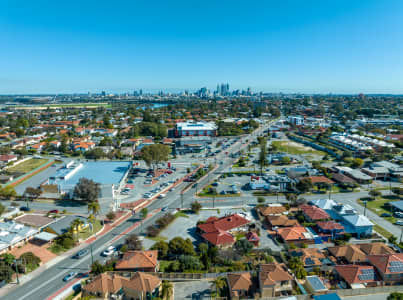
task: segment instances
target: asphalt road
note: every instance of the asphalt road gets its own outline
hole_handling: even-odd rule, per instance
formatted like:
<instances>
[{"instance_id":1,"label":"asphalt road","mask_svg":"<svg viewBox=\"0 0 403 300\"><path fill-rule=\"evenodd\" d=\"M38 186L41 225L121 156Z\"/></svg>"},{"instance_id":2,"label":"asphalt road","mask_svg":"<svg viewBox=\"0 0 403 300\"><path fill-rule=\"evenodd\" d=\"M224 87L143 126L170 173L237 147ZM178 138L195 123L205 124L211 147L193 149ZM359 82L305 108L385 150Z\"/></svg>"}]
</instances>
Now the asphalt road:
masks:
<instances>
[{"instance_id":1,"label":"asphalt road","mask_svg":"<svg viewBox=\"0 0 403 300\"><path fill-rule=\"evenodd\" d=\"M38 276L23 284L14 288L6 295L1 298L4 300L12 300L17 299L22 300L26 299L33 300L39 300L46 299L65 286L67 284L62 280L69 272L74 271L78 273L84 273L89 270L91 263L91 255L78 260L69 257L50 267ZM103 236L98 239L89 246L84 247L89 250L92 245L94 260L105 260L100 255L102 251L111 245L116 245L121 244L125 236L120 234L140 219L136 216L133 216ZM162 199L157 199L151 203L148 207L149 212L162 207L167 206L171 208L180 208L182 203L180 193L186 183L182 183L172 192L168 193L167 197ZM199 187L206 185L209 181L219 176L220 172L226 169L233 163L234 159L230 159L225 153L222 152L215 157L217 162L222 162L214 173L204 178L197 183ZM135 233L140 234L142 230L154 222L164 212L159 212L148 219L140 226L128 233ZM253 140L250 136L241 138L241 139L225 151L233 154L246 146L245 139ZM183 193L183 207L189 207L194 200L194 194L195 190L192 188ZM266 123L250 135L255 137L268 127ZM119 236L118 240L111 244L110 241ZM214 163L214 159L209 161Z\"/></svg>"}]
</instances>

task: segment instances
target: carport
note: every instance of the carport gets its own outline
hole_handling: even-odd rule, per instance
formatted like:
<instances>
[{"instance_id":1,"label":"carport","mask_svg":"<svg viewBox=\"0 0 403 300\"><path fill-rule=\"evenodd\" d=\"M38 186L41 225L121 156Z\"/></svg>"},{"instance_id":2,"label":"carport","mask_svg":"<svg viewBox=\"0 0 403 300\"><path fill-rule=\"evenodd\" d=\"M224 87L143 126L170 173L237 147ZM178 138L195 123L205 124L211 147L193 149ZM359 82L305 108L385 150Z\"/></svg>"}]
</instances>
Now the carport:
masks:
<instances>
[{"instance_id":1,"label":"carport","mask_svg":"<svg viewBox=\"0 0 403 300\"><path fill-rule=\"evenodd\" d=\"M57 236L58 235L46 232L42 232L40 233L33 238L37 241L33 242L33 243L41 245L42 244L49 243L53 241Z\"/></svg>"}]
</instances>

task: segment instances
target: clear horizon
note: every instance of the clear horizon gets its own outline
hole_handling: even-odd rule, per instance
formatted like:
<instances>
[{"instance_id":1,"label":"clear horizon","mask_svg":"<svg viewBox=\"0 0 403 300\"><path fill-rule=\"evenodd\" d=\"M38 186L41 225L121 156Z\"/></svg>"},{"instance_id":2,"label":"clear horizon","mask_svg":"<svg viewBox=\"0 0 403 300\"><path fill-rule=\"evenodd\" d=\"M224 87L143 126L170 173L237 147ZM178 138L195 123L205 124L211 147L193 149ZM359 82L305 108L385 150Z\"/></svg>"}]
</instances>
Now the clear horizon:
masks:
<instances>
[{"instance_id":1,"label":"clear horizon","mask_svg":"<svg viewBox=\"0 0 403 300\"><path fill-rule=\"evenodd\" d=\"M214 90L217 83L229 83L231 89L245 89L250 86L253 91L312 94L403 94L403 2L396 0L377 1L373 0L363 1L282 1L177 1L167 2L158 0L151 3L135 1L121 1L117 4L106 1L79 1L59 2L41 1L11 1L0 3L0 33L2 44L0 51L0 94L67 94L105 91L109 93L123 93L141 89L145 91L194 91L205 86Z\"/></svg>"}]
</instances>

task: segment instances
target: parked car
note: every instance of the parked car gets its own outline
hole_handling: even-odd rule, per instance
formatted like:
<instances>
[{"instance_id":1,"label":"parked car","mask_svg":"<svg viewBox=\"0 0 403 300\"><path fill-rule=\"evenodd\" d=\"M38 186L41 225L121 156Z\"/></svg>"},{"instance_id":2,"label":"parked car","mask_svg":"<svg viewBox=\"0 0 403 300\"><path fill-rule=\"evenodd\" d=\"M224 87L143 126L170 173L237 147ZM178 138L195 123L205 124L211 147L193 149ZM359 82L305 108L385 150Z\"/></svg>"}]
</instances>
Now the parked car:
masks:
<instances>
[{"instance_id":1,"label":"parked car","mask_svg":"<svg viewBox=\"0 0 403 300\"><path fill-rule=\"evenodd\" d=\"M63 279L63 281L67 282L68 281L69 281L74 278L77 274L76 272L71 272L67 274Z\"/></svg>"},{"instance_id":2,"label":"parked car","mask_svg":"<svg viewBox=\"0 0 403 300\"><path fill-rule=\"evenodd\" d=\"M168 207L166 206L162 208L161 211L165 211L168 210Z\"/></svg>"},{"instance_id":3,"label":"parked car","mask_svg":"<svg viewBox=\"0 0 403 300\"><path fill-rule=\"evenodd\" d=\"M113 254L116 250L117 249L113 246L109 246L108 248L103 251L102 255L105 256L109 256Z\"/></svg>"},{"instance_id":4,"label":"parked car","mask_svg":"<svg viewBox=\"0 0 403 300\"><path fill-rule=\"evenodd\" d=\"M57 214L60 212L56 209L54 210L52 210L48 211L48 214Z\"/></svg>"},{"instance_id":5,"label":"parked car","mask_svg":"<svg viewBox=\"0 0 403 300\"><path fill-rule=\"evenodd\" d=\"M78 259L79 259L85 256L89 253L89 250L87 249L83 249L76 253L76 255L74 257Z\"/></svg>"},{"instance_id":6,"label":"parked car","mask_svg":"<svg viewBox=\"0 0 403 300\"><path fill-rule=\"evenodd\" d=\"M403 213L401 212L394 212L393 215L394 216L398 218L403 218Z\"/></svg>"},{"instance_id":7,"label":"parked car","mask_svg":"<svg viewBox=\"0 0 403 300\"><path fill-rule=\"evenodd\" d=\"M21 208L20 206L20 211L26 211L27 212L31 210L29 207L23 206Z\"/></svg>"},{"instance_id":8,"label":"parked car","mask_svg":"<svg viewBox=\"0 0 403 300\"><path fill-rule=\"evenodd\" d=\"M157 197L160 199L167 197L166 196L166 194L162 193Z\"/></svg>"},{"instance_id":9,"label":"parked car","mask_svg":"<svg viewBox=\"0 0 403 300\"><path fill-rule=\"evenodd\" d=\"M382 213L381 216L382 217L386 218L387 217L391 217L391 214L387 213Z\"/></svg>"},{"instance_id":10,"label":"parked car","mask_svg":"<svg viewBox=\"0 0 403 300\"><path fill-rule=\"evenodd\" d=\"M395 225L398 225L403 226L403 220L397 220L395 223Z\"/></svg>"}]
</instances>

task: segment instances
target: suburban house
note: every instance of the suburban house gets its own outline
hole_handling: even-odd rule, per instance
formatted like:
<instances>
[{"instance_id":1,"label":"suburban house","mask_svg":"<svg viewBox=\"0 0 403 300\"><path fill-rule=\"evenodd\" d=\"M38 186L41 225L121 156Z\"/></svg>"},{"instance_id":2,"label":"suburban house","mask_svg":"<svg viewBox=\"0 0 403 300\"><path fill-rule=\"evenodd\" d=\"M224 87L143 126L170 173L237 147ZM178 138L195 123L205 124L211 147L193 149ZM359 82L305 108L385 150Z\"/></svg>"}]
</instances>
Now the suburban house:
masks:
<instances>
[{"instance_id":1,"label":"suburban house","mask_svg":"<svg viewBox=\"0 0 403 300\"><path fill-rule=\"evenodd\" d=\"M94 142L77 142L79 143L74 143L72 146L74 151L86 152L96 147Z\"/></svg>"},{"instance_id":2,"label":"suburban house","mask_svg":"<svg viewBox=\"0 0 403 300\"><path fill-rule=\"evenodd\" d=\"M359 246L360 248L365 254L370 255L393 254L396 252L393 250L384 243L380 242L373 242L375 243L360 244Z\"/></svg>"},{"instance_id":3,"label":"suburban house","mask_svg":"<svg viewBox=\"0 0 403 300\"><path fill-rule=\"evenodd\" d=\"M363 215L359 215L355 214L357 215L349 215L343 216L341 223L345 226L345 231L352 234L357 236L358 237L367 236L371 236L373 227L374 225L368 218Z\"/></svg>"},{"instance_id":4,"label":"suburban house","mask_svg":"<svg viewBox=\"0 0 403 300\"><path fill-rule=\"evenodd\" d=\"M387 285L399 284L403 283L403 253L394 253L396 254L391 254L369 255L368 258L369 262L376 268L381 277L383 282Z\"/></svg>"},{"instance_id":5,"label":"suburban house","mask_svg":"<svg viewBox=\"0 0 403 300\"><path fill-rule=\"evenodd\" d=\"M377 286L380 279L375 270L374 266L362 265L339 265L334 267L334 273L341 279L346 282L349 287L354 289L358 288L362 288L371 287Z\"/></svg>"},{"instance_id":6,"label":"suburban house","mask_svg":"<svg viewBox=\"0 0 403 300\"><path fill-rule=\"evenodd\" d=\"M328 241L341 238L343 236L344 232L344 226L334 221L320 221L316 223L317 227L316 228L323 241Z\"/></svg>"},{"instance_id":7,"label":"suburban house","mask_svg":"<svg viewBox=\"0 0 403 300\"><path fill-rule=\"evenodd\" d=\"M328 247L327 249L332 256L334 256L339 263L343 264L350 263L348 264L362 263L367 261L367 255L360 249L359 245L344 245L346 246L342 246Z\"/></svg>"},{"instance_id":8,"label":"suburban house","mask_svg":"<svg viewBox=\"0 0 403 300\"><path fill-rule=\"evenodd\" d=\"M265 206L260 207L258 210L259 215L264 218L265 218L268 216L278 216L284 214L287 210L284 206L276 204L273 205Z\"/></svg>"},{"instance_id":9,"label":"suburban house","mask_svg":"<svg viewBox=\"0 0 403 300\"><path fill-rule=\"evenodd\" d=\"M260 239L257 233L252 231L249 231L246 235L245 237L246 239L247 240L255 246L257 247L259 245Z\"/></svg>"},{"instance_id":10,"label":"suburban house","mask_svg":"<svg viewBox=\"0 0 403 300\"><path fill-rule=\"evenodd\" d=\"M91 282L83 286L83 296L95 296L104 299L119 299L119 297L123 297L126 299L133 299L137 300L148 299L159 296L161 287L161 281L158 277L148 274L140 272L136 272L133 276L129 278L113 274L103 273L94 278Z\"/></svg>"},{"instance_id":11,"label":"suburban house","mask_svg":"<svg viewBox=\"0 0 403 300\"><path fill-rule=\"evenodd\" d=\"M157 272L159 267L158 258L158 250L136 251L131 251L129 250L123 254L123 258L116 263L115 269L119 271L129 271L134 272L138 271L147 272Z\"/></svg>"},{"instance_id":12,"label":"suburban house","mask_svg":"<svg viewBox=\"0 0 403 300\"><path fill-rule=\"evenodd\" d=\"M18 157L15 155L7 154L3 154L5 155L0 155L0 162L4 164L7 164L11 162L17 161Z\"/></svg>"},{"instance_id":13,"label":"suburban house","mask_svg":"<svg viewBox=\"0 0 403 300\"><path fill-rule=\"evenodd\" d=\"M306 276L305 287L308 292L315 294L323 294L328 291L328 289L321 278L319 276L315 275L310 275L312 276Z\"/></svg>"},{"instance_id":14,"label":"suburban house","mask_svg":"<svg viewBox=\"0 0 403 300\"><path fill-rule=\"evenodd\" d=\"M274 216L266 216L266 221L268 224L272 229L276 227L289 227L298 226L299 224L297 220L295 219L290 219L285 215L276 216L272 215Z\"/></svg>"},{"instance_id":15,"label":"suburban house","mask_svg":"<svg viewBox=\"0 0 403 300\"><path fill-rule=\"evenodd\" d=\"M10 221L11 222L0 222L0 254L4 253L13 248L21 245L30 239L39 232L34 228Z\"/></svg>"},{"instance_id":16,"label":"suburban house","mask_svg":"<svg viewBox=\"0 0 403 300\"><path fill-rule=\"evenodd\" d=\"M240 299L253 297L253 289L252 291L253 283L251 273L247 272L242 272L244 273L228 273L227 276L228 287L230 292L230 296L232 300L236 300Z\"/></svg>"},{"instance_id":17,"label":"suburban house","mask_svg":"<svg viewBox=\"0 0 403 300\"><path fill-rule=\"evenodd\" d=\"M326 211L327 212L333 208L333 206L337 205L337 204L334 200L330 199L316 199L318 200L314 200L310 201L310 204L315 205L315 206L320 208Z\"/></svg>"},{"instance_id":18,"label":"suburban house","mask_svg":"<svg viewBox=\"0 0 403 300\"><path fill-rule=\"evenodd\" d=\"M304 204L299 206L300 209L305 218L308 222L313 222L330 219L330 217L328 213L327 213L322 209L318 207Z\"/></svg>"},{"instance_id":19,"label":"suburban house","mask_svg":"<svg viewBox=\"0 0 403 300\"><path fill-rule=\"evenodd\" d=\"M261 264L258 275L259 282L259 286L261 297L277 297L282 295L285 293L291 293L293 288L292 285L293 280L293 276L288 272L286 266L283 264L272 263L270 264Z\"/></svg>"},{"instance_id":20,"label":"suburban house","mask_svg":"<svg viewBox=\"0 0 403 300\"><path fill-rule=\"evenodd\" d=\"M331 265L333 264L325 255L322 251L316 248L301 248L297 249L291 249L289 250L289 254L293 257L299 257L304 264L304 268L308 271L312 271L314 267L322 267L322 265Z\"/></svg>"},{"instance_id":21,"label":"suburban house","mask_svg":"<svg viewBox=\"0 0 403 300\"><path fill-rule=\"evenodd\" d=\"M204 223L199 223L197 226L197 230L200 235L208 242L213 245L221 247L226 247L232 245L235 241L232 232L239 231L245 231L247 230L246 226L251 222L249 220L237 214L232 214L221 218L213 217L208 218Z\"/></svg>"},{"instance_id":22,"label":"suburban house","mask_svg":"<svg viewBox=\"0 0 403 300\"><path fill-rule=\"evenodd\" d=\"M76 215L66 215L56 220L56 222L52 223L45 227L44 231L55 234L60 235L65 233L69 231L72 222L76 219L80 219L83 223L79 228L79 230L83 230L89 226L89 221L84 217Z\"/></svg>"},{"instance_id":23,"label":"suburban house","mask_svg":"<svg viewBox=\"0 0 403 300\"><path fill-rule=\"evenodd\" d=\"M291 227L288 227L280 228L276 230L277 234L281 239L283 241L288 244L292 243L296 245L300 245L304 243L306 244L310 244L314 243L314 238L311 232L308 231L305 227L301 226L295 226Z\"/></svg>"}]
</instances>

